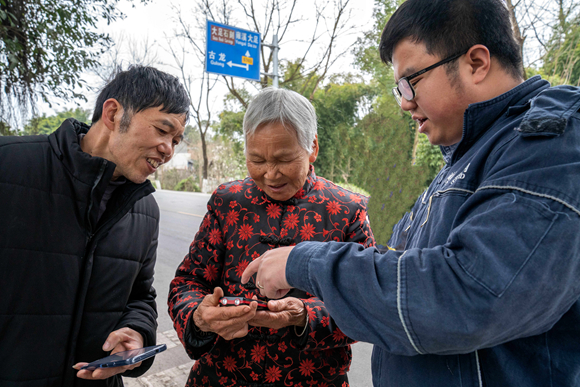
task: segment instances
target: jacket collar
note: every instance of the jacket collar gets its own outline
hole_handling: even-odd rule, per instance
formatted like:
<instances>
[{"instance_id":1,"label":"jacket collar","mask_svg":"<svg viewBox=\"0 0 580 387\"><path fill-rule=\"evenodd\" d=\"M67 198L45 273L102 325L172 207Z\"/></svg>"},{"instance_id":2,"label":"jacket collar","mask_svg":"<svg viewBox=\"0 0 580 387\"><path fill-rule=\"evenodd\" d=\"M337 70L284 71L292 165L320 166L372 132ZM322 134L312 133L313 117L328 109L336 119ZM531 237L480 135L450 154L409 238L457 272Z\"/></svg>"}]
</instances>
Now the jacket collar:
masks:
<instances>
[{"instance_id":1,"label":"jacket collar","mask_svg":"<svg viewBox=\"0 0 580 387\"><path fill-rule=\"evenodd\" d=\"M54 152L58 158L63 164L70 174L76 179L88 185L92 185L96 176L100 173L100 169L103 164L104 159L98 157L94 157L82 151L78 136L82 133L86 134L90 128L89 126L69 117L55 132L49 135L49 141ZM102 178L104 182L108 183L112 177L116 166L113 162L108 162Z\"/></svg>"},{"instance_id":2,"label":"jacket collar","mask_svg":"<svg viewBox=\"0 0 580 387\"><path fill-rule=\"evenodd\" d=\"M469 105L464 114L463 135L455 150L453 151L450 159L451 164L461 158L494 123L513 106L526 105L531 98L543 90L549 87L549 82L542 80L540 76L534 76L507 92L492 99ZM449 150L442 149L443 154L449 153Z\"/></svg>"},{"instance_id":3,"label":"jacket collar","mask_svg":"<svg viewBox=\"0 0 580 387\"><path fill-rule=\"evenodd\" d=\"M299 199L301 199L310 193L310 192L313 188L317 180L317 177L314 171L314 169L313 165L309 165L309 170L307 178L301 190L298 191L294 196L294 198Z\"/></svg>"},{"instance_id":4,"label":"jacket collar","mask_svg":"<svg viewBox=\"0 0 580 387\"><path fill-rule=\"evenodd\" d=\"M89 132L89 126L69 117L55 132L49 135L49 142L55 154L67 170L75 179L89 188L89 197L86 198L88 205L86 209L87 228L91 231L96 231L100 203L104 193L113 175L116 165L112 162L99 157L95 157L82 151L79 141L79 134ZM100 224L108 219L116 219L128 212L137 200L155 191L149 180L139 184L128 181L117 189L107 204L107 208L101 219Z\"/></svg>"}]
</instances>

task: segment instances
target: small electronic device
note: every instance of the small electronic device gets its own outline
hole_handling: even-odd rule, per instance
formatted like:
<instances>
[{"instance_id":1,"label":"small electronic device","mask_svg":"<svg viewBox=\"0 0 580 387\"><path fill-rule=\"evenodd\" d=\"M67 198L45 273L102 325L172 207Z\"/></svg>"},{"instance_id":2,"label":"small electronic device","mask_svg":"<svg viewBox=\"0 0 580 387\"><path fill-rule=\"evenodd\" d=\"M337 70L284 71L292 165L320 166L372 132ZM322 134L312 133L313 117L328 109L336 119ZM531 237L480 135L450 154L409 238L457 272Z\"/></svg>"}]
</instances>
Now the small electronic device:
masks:
<instances>
[{"instance_id":1,"label":"small electronic device","mask_svg":"<svg viewBox=\"0 0 580 387\"><path fill-rule=\"evenodd\" d=\"M250 305L251 302L258 302L258 309L268 309L267 302L243 297L231 296L227 296L226 297L222 297L219 301L221 305L226 306Z\"/></svg>"},{"instance_id":2,"label":"small electronic device","mask_svg":"<svg viewBox=\"0 0 580 387\"><path fill-rule=\"evenodd\" d=\"M87 369L91 371L100 368L106 368L130 365L143 361L167 349L166 344L158 345L135 349L116 353L107 357L94 361L82 367L81 370Z\"/></svg>"}]
</instances>

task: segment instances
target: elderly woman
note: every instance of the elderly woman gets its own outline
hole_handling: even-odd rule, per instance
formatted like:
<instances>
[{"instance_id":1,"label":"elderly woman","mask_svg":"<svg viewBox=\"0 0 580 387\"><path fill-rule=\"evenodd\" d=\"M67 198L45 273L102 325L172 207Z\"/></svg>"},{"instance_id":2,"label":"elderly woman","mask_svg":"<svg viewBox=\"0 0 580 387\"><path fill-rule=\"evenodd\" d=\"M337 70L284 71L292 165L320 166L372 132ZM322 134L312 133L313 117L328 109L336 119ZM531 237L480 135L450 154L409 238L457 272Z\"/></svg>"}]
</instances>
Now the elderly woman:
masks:
<instances>
[{"instance_id":1,"label":"elderly woman","mask_svg":"<svg viewBox=\"0 0 580 387\"><path fill-rule=\"evenodd\" d=\"M308 100L297 93L281 89L264 89L250 104L244 118L245 152L249 178L220 185L208 202L208 211L189 250L170 286L169 311L178 335L190 357L196 360L186 386L348 386L347 372L351 361L350 341L334 323L321 300L296 289L280 300L264 300L259 292L260 284L241 284L241 275L250 262L268 250L305 241L345 241L358 242L367 247L375 244L367 219L366 197L353 193L317 176L310 164L315 161L319 150L315 112ZM225 294L268 301L267 309L257 309L257 302L236 306L222 306L219 301Z\"/></svg>"}]
</instances>

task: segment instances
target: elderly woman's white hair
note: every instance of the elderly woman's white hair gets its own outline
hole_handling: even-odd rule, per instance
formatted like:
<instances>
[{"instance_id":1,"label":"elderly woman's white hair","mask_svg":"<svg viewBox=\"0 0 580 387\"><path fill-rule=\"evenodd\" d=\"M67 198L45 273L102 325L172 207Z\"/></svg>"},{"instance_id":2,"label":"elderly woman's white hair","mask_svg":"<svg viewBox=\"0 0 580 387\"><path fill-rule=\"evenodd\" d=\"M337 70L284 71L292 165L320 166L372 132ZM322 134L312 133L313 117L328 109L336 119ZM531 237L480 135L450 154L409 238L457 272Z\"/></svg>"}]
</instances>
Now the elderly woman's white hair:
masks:
<instances>
[{"instance_id":1,"label":"elderly woman's white hair","mask_svg":"<svg viewBox=\"0 0 580 387\"><path fill-rule=\"evenodd\" d=\"M253 135L258 127L265 124L275 123L279 123L283 125L286 130L295 130L298 140L300 146L307 151L309 155L313 152L313 142L317 133L317 120L314 108L310 102L303 96L291 90L271 88L265 88L251 102L245 114L243 122L244 137L247 144L247 138Z\"/></svg>"}]
</instances>

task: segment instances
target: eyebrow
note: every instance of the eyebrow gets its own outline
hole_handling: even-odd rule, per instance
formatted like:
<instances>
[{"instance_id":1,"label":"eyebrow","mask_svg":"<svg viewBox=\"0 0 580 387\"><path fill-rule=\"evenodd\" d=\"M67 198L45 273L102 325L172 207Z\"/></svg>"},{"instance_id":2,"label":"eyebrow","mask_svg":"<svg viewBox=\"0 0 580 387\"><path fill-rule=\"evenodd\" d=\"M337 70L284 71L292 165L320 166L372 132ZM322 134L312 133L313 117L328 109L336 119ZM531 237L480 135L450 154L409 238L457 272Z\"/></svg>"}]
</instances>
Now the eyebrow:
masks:
<instances>
[{"instance_id":1,"label":"eyebrow","mask_svg":"<svg viewBox=\"0 0 580 387\"><path fill-rule=\"evenodd\" d=\"M400 79L410 75L416 73L417 71L415 67L411 66L411 67L406 68L404 72L402 72L403 75L398 79L396 79L396 81L397 83Z\"/></svg>"},{"instance_id":2,"label":"eyebrow","mask_svg":"<svg viewBox=\"0 0 580 387\"><path fill-rule=\"evenodd\" d=\"M175 127L169 120L163 119L161 120L161 124L169 127L173 130L175 130Z\"/></svg>"},{"instance_id":3,"label":"eyebrow","mask_svg":"<svg viewBox=\"0 0 580 387\"><path fill-rule=\"evenodd\" d=\"M289 152L285 149L284 149L274 153L273 156L276 160L277 159L284 157L290 156L294 154L294 152ZM250 156L258 157L263 158L263 155L256 153L250 150L248 150L247 155Z\"/></svg>"}]
</instances>

